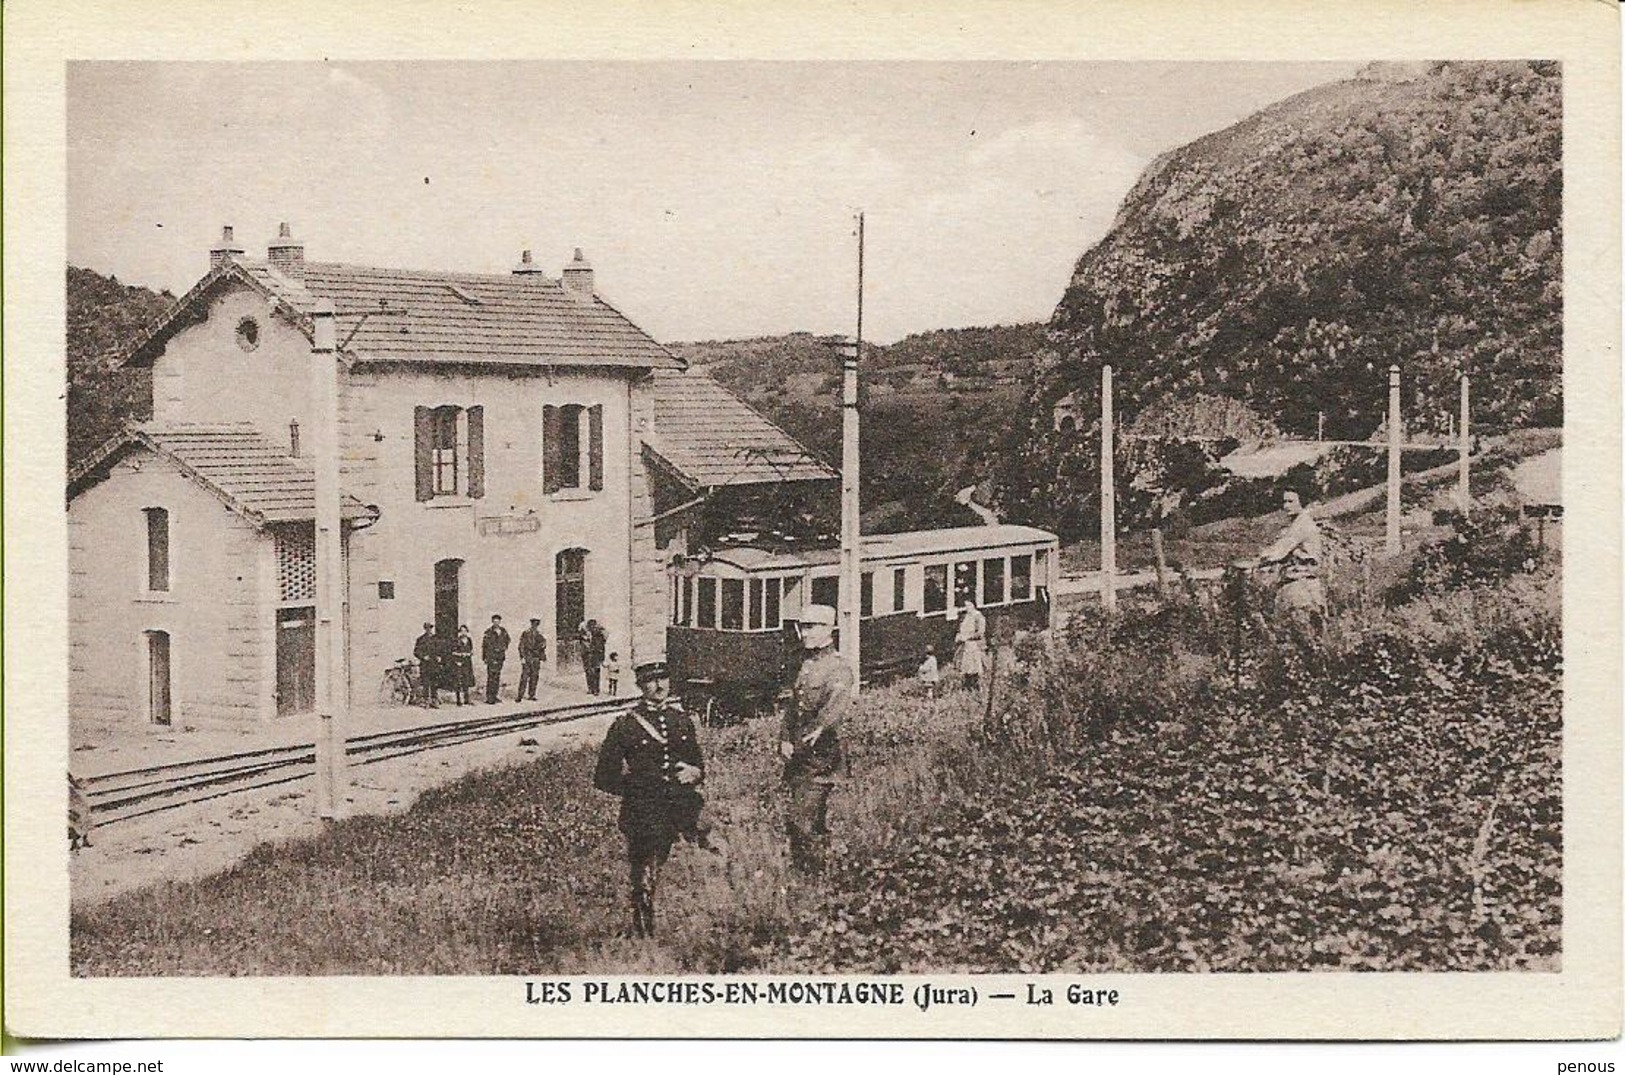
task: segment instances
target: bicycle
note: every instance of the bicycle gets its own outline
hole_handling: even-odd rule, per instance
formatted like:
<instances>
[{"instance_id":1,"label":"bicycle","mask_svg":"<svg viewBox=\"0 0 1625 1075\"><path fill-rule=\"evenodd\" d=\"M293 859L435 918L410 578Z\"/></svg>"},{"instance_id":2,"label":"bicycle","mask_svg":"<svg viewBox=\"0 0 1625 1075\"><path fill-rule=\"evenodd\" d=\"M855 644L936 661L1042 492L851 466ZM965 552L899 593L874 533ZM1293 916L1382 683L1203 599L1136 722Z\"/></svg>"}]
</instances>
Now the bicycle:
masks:
<instances>
[{"instance_id":1,"label":"bicycle","mask_svg":"<svg viewBox=\"0 0 1625 1075\"><path fill-rule=\"evenodd\" d=\"M385 670L379 689L379 700L385 704L404 705L414 704L420 694L416 663L407 658L401 658Z\"/></svg>"}]
</instances>

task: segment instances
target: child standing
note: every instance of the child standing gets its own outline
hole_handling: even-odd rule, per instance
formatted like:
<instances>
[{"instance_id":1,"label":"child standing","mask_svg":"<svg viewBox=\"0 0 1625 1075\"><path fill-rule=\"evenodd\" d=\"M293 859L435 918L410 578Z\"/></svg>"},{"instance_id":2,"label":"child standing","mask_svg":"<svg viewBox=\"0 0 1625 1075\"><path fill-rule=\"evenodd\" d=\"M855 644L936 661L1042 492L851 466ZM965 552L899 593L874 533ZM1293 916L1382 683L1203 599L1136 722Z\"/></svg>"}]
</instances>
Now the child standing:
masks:
<instances>
[{"instance_id":1,"label":"child standing","mask_svg":"<svg viewBox=\"0 0 1625 1075\"><path fill-rule=\"evenodd\" d=\"M610 696L618 696L618 686L621 670L618 652L610 652L604 666L604 671L607 681L607 689Z\"/></svg>"},{"instance_id":2,"label":"child standing","mask_svg":"<svg viewBox=\"0 0 1625 1075\"><path fill-rule=\"evenodd\" d=\"M918 677L928 699L935 699L940 679L940 672L934 648L928 645L925 657L918 669Z\"/></svg>"}]
</instances>

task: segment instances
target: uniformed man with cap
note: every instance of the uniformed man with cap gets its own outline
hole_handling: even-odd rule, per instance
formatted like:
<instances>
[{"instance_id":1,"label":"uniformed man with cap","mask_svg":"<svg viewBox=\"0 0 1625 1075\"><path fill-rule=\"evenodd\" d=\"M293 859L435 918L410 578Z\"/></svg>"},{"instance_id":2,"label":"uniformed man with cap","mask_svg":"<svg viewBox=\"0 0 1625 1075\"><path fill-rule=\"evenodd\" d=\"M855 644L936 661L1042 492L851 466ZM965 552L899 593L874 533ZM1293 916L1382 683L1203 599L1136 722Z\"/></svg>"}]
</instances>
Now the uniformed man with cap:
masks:
<instances>
[{"instance_id":1,"label":"uniformed man with cap","mask_svg":"<svg viewBox=\"0 0 1625 1075\"><path fill-rule=\"evenodd\" d=\"M827 808L831 789L838 780L844 761L836 729L853 704L854 674L833 646L836 610L828 605L807 605L797 619L805 656L794 685L790 705L786 708L780 738L780 752L785 761L784 780L788 790L787 825L793 867L814 872L822 867L827 833Z\"/></svg>"},{"instance_id":2,"label":"uniformed man with cap","mask_svg":"<svg viewBox=\"0 0 1625 1075\"><path fill-rule=\"evenodd\" d=\"M655 923L655 896L659 873L677 839L682 838L704 848L708 844L699 826L703 799L698 789L704 778L704 764L694 725L677 700L670 697L670 680L664 660L636 664L633 675L643 696L632 709L616 717L600 750L593 778L595 788L620 797L619 827L628 842L634 936L652 936Z\"/></svg>"}]
</instances>

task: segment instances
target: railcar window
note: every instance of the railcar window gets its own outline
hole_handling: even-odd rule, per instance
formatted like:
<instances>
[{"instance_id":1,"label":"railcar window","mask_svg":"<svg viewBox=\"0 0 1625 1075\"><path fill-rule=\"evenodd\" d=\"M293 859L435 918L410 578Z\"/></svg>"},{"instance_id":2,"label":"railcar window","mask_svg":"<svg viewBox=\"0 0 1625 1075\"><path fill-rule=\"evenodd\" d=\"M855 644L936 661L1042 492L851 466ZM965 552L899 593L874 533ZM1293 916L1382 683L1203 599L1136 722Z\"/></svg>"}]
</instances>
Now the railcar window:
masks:
<instances>
[{"instance_id":1,"label":"railcar window","mask_svg":"<svg viewBox=\"0 0 1625 1075\"><path fill-rule=\"evenodd\" d=\"M1012 602L1029 600L1032 595L1031 587L1032 573L1032 558L1030 554L1011 556L1010 563L1010 598Z\"/></svg>"},{"instance_id":2,"label":"railcar window","mask_svg":"<svg viewBox=\"0 0 1625 1075\"><path fill-rule=\"evenodd\" d=\"M947 587L947 564L935 564L924 567L924 576L923 611L927 613L942 612L946 609Z\"/></svg>"},{"instance_id":3,"label":"railcar window","mask_svg":"<svg viewBox=\"0 0 1625 1075\"><path fill-rule=\"evenodd\" d=\"M866 618L874 616L874 572L863 572L860 577L860 616Z\"/></svg>"},{"instance_id":4,"label":"railcar window","mask_svg":"<svg viewBox=\"0 0 1625 1075\"><path fill-rule=\"evenodd\" d=\"M904 611L906 604L906 569L902 567L893 568L893 612L899 612Z\"/></svg>"},{"instance_id":5,"label":"railcar window","mask_svg":"<svg viewBox=\"0 0 1625 1075\"><path fill-rule=\"evenodd\" d=\"M838 609L839 587L839 580L837 576L815 577L811 583L811 604L823 604Z\"/></svg>"},{"instance_id":6,"label":"railcar window","mask_svg":"<svg viewBox=\"0 0 1625 1075\"><path fill-rule=\"evenodd\" d=\"M751 579L748 583L748 629L753 630L761 630L763 623L764 579Z\"/></svg>"},{"instance_id":7,"label":"railcar window","mask_svg":"<svg viewBox=\"0 0 1625 1075\"><path fill-rule=\"evenodd\" d=\"M773 577L765 580L765 587L763 612L764 628L777 631L781 626L781 578Z\"/></svg>"},{"instance_id":8,"label":"railcar window","mask_svg":"<svg viewBox=\"0 0 1625 1075\"><path fill-rule=\"evenodd\" d=\"M1005 587L1005 559L1001 557L983 559L982 571L983 575L983 590L982 605L1001 604L1006 600Z\"/></svg>"},{"instance_id":9,"label":"railcar window","mask_svg":"<svg viewBox=\"0 0 1625 1075\"><path fill-rule=\"evenodd\" d=\"M706 628L714 628L716 624L716 578L701 578L698 582L698 605L695 626Z\"/></svg>"},{"instance_id":10,"label":"railcar window","mask_svg":"<svg viewBox=\"0 0 1625 1075\"><path fill-rule=\"evenodd\" d=\"M721 628L727 630L741 630L743 626L743 615L745 586L743 579L723 579L722 583L721 600Z\"/></svg>"},{"instance_id":11,"label":"railcar window","mask_svg":"<svg viewBox=\"0 0 1625 1075\"><path fill-rule=\"evenodd\" d=\"M686 626L691 625L694 612L694 578L686 577L682 580L681 591L681 615L680 624Z\"/></svg>"},{"instance_id":12,"label":"railcar window","mask_svg":"<svg viewBox=\"0 0 1625 1075\"><path fill-rule=\"evenodd\" d=\"M962 607L967 600L977 600L977 561L960 561L954 565L954 604L956 608Z\"/></svg>"}]
</instances>

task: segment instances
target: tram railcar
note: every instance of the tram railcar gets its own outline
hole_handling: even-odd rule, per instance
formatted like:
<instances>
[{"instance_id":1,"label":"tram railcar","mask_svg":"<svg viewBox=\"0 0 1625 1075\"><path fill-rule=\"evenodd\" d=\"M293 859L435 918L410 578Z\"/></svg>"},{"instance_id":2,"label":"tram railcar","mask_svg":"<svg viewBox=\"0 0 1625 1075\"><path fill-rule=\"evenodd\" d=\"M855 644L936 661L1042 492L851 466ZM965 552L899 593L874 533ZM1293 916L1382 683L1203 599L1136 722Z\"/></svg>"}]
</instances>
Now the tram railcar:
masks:
<instances>
[{"instance_id":1,"label":"tram railcar","mask_svg":"<svg viewBox=\"0 0 1625 1075\"><path fill-rule=\"evenodd\" d=\"M860 582L860 666L866 683L913 673L932 645L945 668L951 659L959 612L967 598L973 599L987 618L990 631L1019 627L1045 629L1053 625L1052 581L1059 573L1058 538L1050 532L1026 526L1002 524L867 536L863 539ZM839 549L784 552L744 544L682 559L671 568L667 657L674 684L692 704L742 716L769 706L798 670L801 650L793 623L805 603L839 606Z\"/></svg>"}]
</instances>

